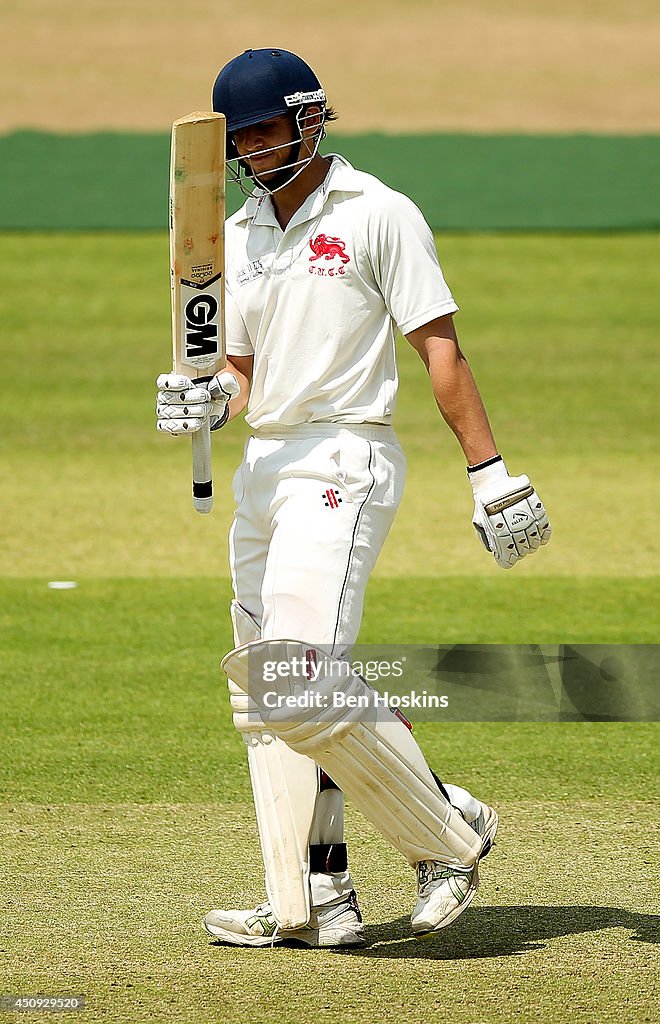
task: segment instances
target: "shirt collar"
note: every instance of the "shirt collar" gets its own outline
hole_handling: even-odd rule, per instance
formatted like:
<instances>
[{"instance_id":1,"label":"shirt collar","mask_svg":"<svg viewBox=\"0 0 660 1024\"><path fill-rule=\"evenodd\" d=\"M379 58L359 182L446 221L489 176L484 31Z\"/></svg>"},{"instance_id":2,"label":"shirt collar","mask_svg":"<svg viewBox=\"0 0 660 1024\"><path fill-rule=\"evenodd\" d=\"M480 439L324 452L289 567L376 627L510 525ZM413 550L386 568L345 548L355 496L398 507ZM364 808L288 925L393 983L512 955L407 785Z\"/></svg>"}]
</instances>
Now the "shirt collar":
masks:
<instances>
[{"instance_id":1,"label":"shirt collar","mask_svg":"<svg viewBox=\"0 0 660 1024\"><path fill-rule=\"evenodd\" d=\"M361 194L363 189L358 177L358 173L344 157L338 154L330 153L324 155L331 159L331 165L326 177L318 189L305 200L303 207L311 203L315 204L320 195L322 204L331 192L342 192L350 194ZM238 216L238 222L251 221L254 225L280 227L274 212L271 197L257 188L254 193L248 198Z\"/></svg>"}]
</instances>

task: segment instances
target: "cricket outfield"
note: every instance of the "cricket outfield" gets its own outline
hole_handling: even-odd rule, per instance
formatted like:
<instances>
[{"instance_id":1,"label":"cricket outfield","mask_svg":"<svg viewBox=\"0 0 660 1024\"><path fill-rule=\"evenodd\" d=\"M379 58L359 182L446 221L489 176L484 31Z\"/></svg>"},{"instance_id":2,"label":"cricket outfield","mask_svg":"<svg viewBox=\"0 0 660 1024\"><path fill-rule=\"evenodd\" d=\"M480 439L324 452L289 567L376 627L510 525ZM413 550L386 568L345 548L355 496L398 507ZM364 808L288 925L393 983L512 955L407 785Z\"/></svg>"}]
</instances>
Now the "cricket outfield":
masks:
<instances>
[{"instance_id":1,"label":"cricket outfield","mask_svg":"<svg viewBox=\"0 0 660 1024\"><path fill-rule=\"evenodd\" d=\"M241 739L233 730L218 662L230 645L226 537L231 514L230 480L247 431L240 423L214 437L216 507L211 517L195 516L190 503L190 443L155 435L153 380L168 362L169 306L167 238L158 234L4 235L2 248L5 402L3 422L4 540L0 557L4 694L0 797L2 956L0 992L86 994L89 1020L114 1022L375 1021L387 1016L418 1024L440 1017L459 1023L649 1021L657 965L654 898L657 735L654 724L453 723L420 725L416 732L436 771L493 801L501 817L501 837L484 866L475 907L445 932L420 941L410 938L407 917L413 901L413 875L358 814L349 809L348 840L370 945L351 954L293 949L245 950L215 946L201 929L201 917L212 905L247 905L263 898L260 859ZM457 325L512 473L529 472L545 501L555 530L551 545L507 574L496 569L470 527L471 497L458 447L435 410L422 365L403 341L400 346L402 386L396 424L410 462L406 497L368 592L362 640L372 643L652 643L658 636L658 469L654 432L658 321L651 274L659 252L657 235L452 235L437 239L443 265L461 307ZM52 591L45 584L60 578L79 582L75 590ZM39 297L24 287L27 266Z\"/></svg>"}]
</instances>

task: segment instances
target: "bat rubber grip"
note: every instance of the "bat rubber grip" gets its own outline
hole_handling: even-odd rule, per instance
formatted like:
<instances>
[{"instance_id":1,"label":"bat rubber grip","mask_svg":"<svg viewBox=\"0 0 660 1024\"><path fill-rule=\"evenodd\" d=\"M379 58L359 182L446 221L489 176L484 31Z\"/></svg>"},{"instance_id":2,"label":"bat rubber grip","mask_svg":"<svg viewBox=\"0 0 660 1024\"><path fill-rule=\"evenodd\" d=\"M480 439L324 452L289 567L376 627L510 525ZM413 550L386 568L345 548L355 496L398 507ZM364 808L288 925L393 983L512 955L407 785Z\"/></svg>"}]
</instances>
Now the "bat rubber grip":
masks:
<instances>
[{"instance_id":1,"label":"bat rubber grip","mask_svg":"<svg viewBox=\"0 0 660 1024\"><path fill-rule=\"evenodd\" d=\"M193 503L196 511L203 514L211 512L213 504L210 424L207 419L200 429L192 437L193 491Z\"/></svg>"}]
</instances>

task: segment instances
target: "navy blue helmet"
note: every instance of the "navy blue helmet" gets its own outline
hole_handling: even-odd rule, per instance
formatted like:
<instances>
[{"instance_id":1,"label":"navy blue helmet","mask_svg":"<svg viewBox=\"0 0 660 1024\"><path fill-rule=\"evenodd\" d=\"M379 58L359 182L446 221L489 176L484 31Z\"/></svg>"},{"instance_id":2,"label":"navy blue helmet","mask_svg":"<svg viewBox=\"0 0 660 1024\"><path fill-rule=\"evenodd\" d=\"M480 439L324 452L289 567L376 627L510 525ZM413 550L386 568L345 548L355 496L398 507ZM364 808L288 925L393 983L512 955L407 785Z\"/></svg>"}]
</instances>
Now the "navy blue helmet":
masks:
<instances>
[{"instance_id":1,"label":"navy blue helmet","mask_svg":"<svg viewBox=\"0 0 660 1024\"><path fill-rule=\"evenodd\" d=\"M277 191L300 173L313 157L325 133L323 126L327 112L326 95L315 73L303 59L288 50L264 48L247 50L232 60L219 72L213 87L213 110L225 114L227 131L227 157L236 163L236 168L228 168L233 179L242 187L243 178L258 182L267 192ZM298 130L298 138L291 141L299 146L298 155L281 169L282 173L275 187L264 185L238 157L232 133L249 126L289 113ZM313 151L302 157L303 131L312 118L319 126ZM305 114L309 106L320 108L322 114Z\"/></svg>"},{"instance_id":2,"label":"navy blue helmet","mask_svg":"<svg viewBox=\"0 0 660 1024\"><path fill-rule=\"evenodd\" d=\"M315 73L300 57L286 50L274 49L250 49L230 61L219 73L215 81L213 91L213 109L226 115L228 133L295 110L311 103L325 107L326 96Z\"/></svg>"}]
</instances>

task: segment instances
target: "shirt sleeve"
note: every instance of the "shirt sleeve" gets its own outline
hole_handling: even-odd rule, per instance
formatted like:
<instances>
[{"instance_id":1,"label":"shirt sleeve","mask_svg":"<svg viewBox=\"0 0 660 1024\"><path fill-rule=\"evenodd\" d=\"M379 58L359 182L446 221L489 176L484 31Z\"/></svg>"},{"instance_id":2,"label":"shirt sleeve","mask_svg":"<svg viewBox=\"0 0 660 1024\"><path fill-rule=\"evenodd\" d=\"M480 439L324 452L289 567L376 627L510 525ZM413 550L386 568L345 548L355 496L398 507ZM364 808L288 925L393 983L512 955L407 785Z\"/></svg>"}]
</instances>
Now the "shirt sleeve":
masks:
<instances>
[{"instance_id":1,"label":"shirt sleeve","mask_svg":"<svg viewBox=\"0 0 660 1024\"><path fill-rule=\"evenodd\" d=\"M226 352L228 356L248 356L253 354L254 349L242 316L228 286L226 286L225 293Z\"/></svg>"},{"instance_id":2,"label":"shirt sleeve","mask_svg":"<svg viewBox=\"0 0 660 1024\"><path fill-rule=\"evenodd\" d=\"M401 333L405 335L438 317L458 311L458 307L445 280L438 259L433 234L417 206L405 196L387 188L371 219L369 244L375 276L388 310Z\"/></svg>"}]
</instances>

